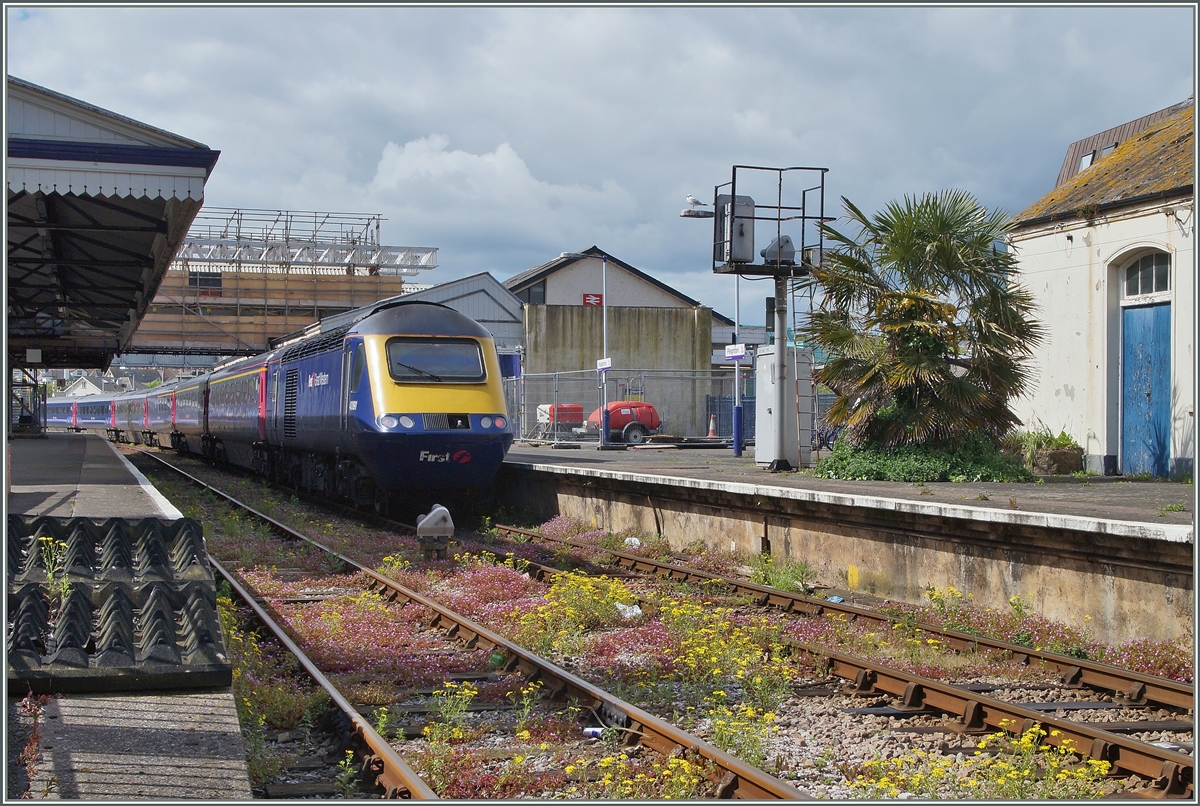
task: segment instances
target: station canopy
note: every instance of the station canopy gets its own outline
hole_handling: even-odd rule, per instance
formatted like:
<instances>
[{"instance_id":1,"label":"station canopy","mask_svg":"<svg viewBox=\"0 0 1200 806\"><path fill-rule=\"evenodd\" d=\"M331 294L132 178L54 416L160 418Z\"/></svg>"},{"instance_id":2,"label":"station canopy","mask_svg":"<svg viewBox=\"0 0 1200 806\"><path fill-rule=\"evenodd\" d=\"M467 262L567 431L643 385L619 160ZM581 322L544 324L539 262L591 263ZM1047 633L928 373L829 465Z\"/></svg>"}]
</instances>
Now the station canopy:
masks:
<instances>
[{"instance_id":1,"label":"station canopy","mask_svg":"<svg viewBox=\"0 0 1200 806\"><path fill-rule=\"evenodd\" d=\"M10 367L107 368L115 355L124 352L202 204L205 183L220 154L204 145L10 76L7 80L7 345Z\"/></svg>"}]
</instances>

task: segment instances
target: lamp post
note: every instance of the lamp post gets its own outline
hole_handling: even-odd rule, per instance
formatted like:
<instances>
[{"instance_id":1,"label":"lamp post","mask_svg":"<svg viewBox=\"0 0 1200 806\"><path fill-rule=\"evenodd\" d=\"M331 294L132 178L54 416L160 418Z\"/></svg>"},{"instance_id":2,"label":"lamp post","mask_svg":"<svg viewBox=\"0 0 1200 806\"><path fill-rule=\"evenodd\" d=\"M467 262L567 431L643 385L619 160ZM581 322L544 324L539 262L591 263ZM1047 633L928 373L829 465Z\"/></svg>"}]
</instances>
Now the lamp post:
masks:
<instances>
[{"instance_id":1,"label":"lamp post","mask_svg":"<svg viewBox=\"0 0 1200 806\"><path fill-rule=\"evenodd\" d=\"M741 401L741 358L736 358L734 365L735 373L734 377L732 449L734 457L742 457L743 433L743 409ZM709 219L715 217L715 212L710 210L700 210L700 206L708 206L697 201L689 194L687 199L691 207L680 212L680 218L704 218ZM735 274L735 319L733 331L733 344L739 344L740 312L740 274Z\"/></svg>"},{"instance_id":2,"label":"lamp post","mask_svg":"<svg viewBox=\"0 0 1200 806\"><path fill-rule=\"evenodd\" d=\"M601 296L602 316L602 359L609 359L608 342L607 315L608 300L606 287L607 267L607 254L602 252L598 255L573 252L562 252L559 258L582 259L599 257L602 262L602 292ZM609 435L610 414L607 407L607 387L605 370L598 367L599 383L601 391L600 426L600 446L607 446Z\"/></svg>"}]
</instances>

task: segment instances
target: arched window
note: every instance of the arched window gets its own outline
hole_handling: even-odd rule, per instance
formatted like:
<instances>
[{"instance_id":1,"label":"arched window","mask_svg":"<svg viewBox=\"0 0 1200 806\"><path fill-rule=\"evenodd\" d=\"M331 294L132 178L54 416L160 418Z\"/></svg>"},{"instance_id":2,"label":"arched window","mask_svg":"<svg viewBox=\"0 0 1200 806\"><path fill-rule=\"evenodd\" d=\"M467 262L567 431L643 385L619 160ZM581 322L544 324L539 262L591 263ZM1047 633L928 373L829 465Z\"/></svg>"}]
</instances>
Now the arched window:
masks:
<instances>
[{"instance_id":1,"label":"arched window","mask_svg":"<svg viewBox=\"0 0 1200 806\"><path fill-rule=\"evenodd\" d=\"M1170 290L1170 256L1164 252L1155 252L1146 255L1128 266L1125 271L1124 297L1131 298Z\"/></svg>"}]
</instances>

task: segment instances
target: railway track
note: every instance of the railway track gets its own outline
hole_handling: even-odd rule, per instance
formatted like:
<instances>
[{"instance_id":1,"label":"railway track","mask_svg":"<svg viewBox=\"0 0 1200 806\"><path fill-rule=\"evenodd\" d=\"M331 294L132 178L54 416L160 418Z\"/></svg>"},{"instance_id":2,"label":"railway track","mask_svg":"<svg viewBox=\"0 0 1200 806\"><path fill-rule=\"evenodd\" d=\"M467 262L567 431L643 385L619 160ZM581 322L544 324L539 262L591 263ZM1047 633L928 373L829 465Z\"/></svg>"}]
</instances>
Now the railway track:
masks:
<instances>
[{"instance_id":1,"label":"railway track","mask_svg":"<svg viewBox=\"0 0 1200 806\"><path fill-rule=\"evenodd\" d=\"M572 703L594 717L596 730L615 729L623 734L630 745L640 745L666 758L688 756L699 759L706 768L715 771L712 782L715 797L766 800L807 798L805 793L769 774L750 765L679 728L520 647L479 624L369 568L223 492L149 452L142 453L234 506L256 517L284 539L305 541L368 578L368 589L387 603L418 605L433 614L425 626L436 629L468 649L489 651L496 669L542 685L550 700ZM415 774L343 697L341 704L349 705L357 734L372 751L363 765L378 776L380 785L390 796L425 796L429 786L412 778ZM262 620L274 622L264 608L256 603L253 608ZM301 661L307 670L321 674L311 661ZM272 627L283 639L282 628ZM289 641L293 653L300 648Z\"/></svg>"},{"instance_id":2,"label":"railway track","mask_svg":"<svg viewBox=\"0 0 1200 806\"><path fill-rule=\"evenodd\" d=\"M1037 724L1047 731L1046 744L1069 747L1093 759L1107 761L1117 770L1153 780L1161 796L1191 797L1194 791L1192 756L1136 740L1102 728L1048 715L1044 710L990 698L978 692L929 679L831 649L793 641L788 643L792 651L810 656L814 662L825 663L831 674L849 682L851 690L862 695L883 694L900 700L900 714L933 710L960 718L952 730L976 734L990 728L1020 735ZM982 649L1008 653L1026 663L1035 661L1059 672L1063 686L1082 686L1121 698L1132 706L1155 705L1190 711L1194 687L1188 684L945 629L921 622L914 626L938 637L953 649L974 651ZM892 626L899 620L866 608L834 603L618 551L607 550L617 567L682 582L697 583L717 582L738 594L747 595L758 605L811 616L835 613ZM509 526L496 526L502 534L517 535L597 551L594 545Z\"/></svg>"},{"instance_id":3,"label":"railway track","mask_svg":"<svg viewBox=\"0 0 1200 806\"><path fill-rule=\"evenodd\" d=\"M1017 736L1036 724L1047 730L1046 744L1069 745L1074 751L1109 762L1116 771L1154 781L1158 796L1189 797L1193 792L1193 765L1191 756L1124 736L1120 732L1050 716L1045 703L1015 703L892 669L885 665L824 648L793 642L790 648L794 654L805 654L851 685L848 690L860 695L893 697L898 704L883 709L900 721L916 715L934 713L950 715L954 722L936 729L942 732L980 733L999 728ZM963 649L990 649L1025 656L1021 659L1061 670L1062 685L1083 686L1109 693L1131 706L1161 705L1178 710L1192 686L1137 673L937 628L932 625L918 625L926 631L945 637L947 644ZM628 572L687 582L718 582L759 604L798 614L832 613L884 623L895 623L891 617L851 605L838 606L819 599L781 591L616 551L612 553L619 568ZM538 669L536 656L510 644L503 652L504 667L533 679L555 680L550 689L558 696L590 703L612 723L653 736L646 744L674 753L689 747L686 741L673 740L668 734L646 729L653 717L627 704L623 711L604 700L603 692L576 676L547 677ZM471 621L438 613L432 623L469 646L497 649L508 642ZM392 601L416 603L435 612L442 608L431 600L368 571L371 589ZM559 539L512 527L500 527L500 531L525 539L536 538L595 551L594 545ZM723 793L739 797L753 788L726 772ZM532 562L527 572L545 580L561 570ZM1179 730L1184 727L1178 720L1174 726L1160 725L1165 730ZM1137 724L1120 725L1121 731L1137 730ZM1076 701L1067 706L1085 708L1090 704ZM758 792L751 797L772 797Z\"/></svg>"},{"instance_id":4,"label":"railway track","mask_svg":"<svg viewBox=\"0 0 1200 806\"><path fill-rule=\"evenodd\" d=\"M1133 703L1188 710L1194 708L1194 685L1015 644L947 629L918 621L912 626L937 637L953 649L961 651L988 650L1005 653L1022 663L1038 662L1060 674L1063 685L1077 685L1120 696ZM835 603L811 596L784 591L675 564L656 561L626 552L598 549L591 544L545 535L535 531L497 524L496 528L501 534L516 535L596 551L607 551L616 567L678 581L696 583L719 583L735 593L752 597L758 604L808 616L842 614L852 620L867 620L892 628L900 621L895 617L849 603Z\"/></svg>"}]
</instances>

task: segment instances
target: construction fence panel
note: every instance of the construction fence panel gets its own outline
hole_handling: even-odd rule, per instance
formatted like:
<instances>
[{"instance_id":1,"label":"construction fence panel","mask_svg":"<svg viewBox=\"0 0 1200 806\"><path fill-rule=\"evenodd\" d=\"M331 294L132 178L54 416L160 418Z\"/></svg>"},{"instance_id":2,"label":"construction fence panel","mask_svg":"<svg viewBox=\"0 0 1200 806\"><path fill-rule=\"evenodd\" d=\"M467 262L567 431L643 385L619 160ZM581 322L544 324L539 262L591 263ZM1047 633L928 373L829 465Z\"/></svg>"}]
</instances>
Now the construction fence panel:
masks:
<instances>
[{"instance_id":1,"label":"construction fence panel","mask_svg":"<svg viewBox=\"0 0 1200 806\"><path fill-rule=\"evenodd\" d=\"M608 401L643 401L654 405L662 421L657 435L682 439L708 437L711 429L719 438L732 438L732 405L734 371L682 371L611 369L603 373L586 371L534 374L505 380L506 398L517 439L548 441L598 441L597 431L586 429L586 421L600 406L606 392ZM751 413L743 418L752 424L747 439L752 438L754 401L750 397L742 403ZM743 386L750 381L749 373L743 372Z\"/></svg>"}]
</instances>

